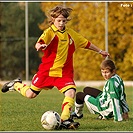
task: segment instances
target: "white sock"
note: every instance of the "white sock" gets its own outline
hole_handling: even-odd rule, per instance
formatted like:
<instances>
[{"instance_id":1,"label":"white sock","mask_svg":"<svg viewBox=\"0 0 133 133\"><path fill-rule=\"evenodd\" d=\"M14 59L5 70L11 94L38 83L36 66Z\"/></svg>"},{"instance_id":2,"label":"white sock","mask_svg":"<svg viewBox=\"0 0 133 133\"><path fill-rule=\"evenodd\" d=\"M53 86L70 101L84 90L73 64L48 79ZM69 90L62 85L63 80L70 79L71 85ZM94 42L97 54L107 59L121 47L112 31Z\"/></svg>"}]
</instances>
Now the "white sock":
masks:
<instances>
[{"instance_id":1,"label":"white sock","mask_svg":"<svg viewBox=\"0 0 133 133\"><path fill-rule=\"evenodd\" d=\"M83 113L82 112L84 105L85 104L77 104L75 101L75 112L77 116L81 116Z\"/></svg>"}]
</instances>

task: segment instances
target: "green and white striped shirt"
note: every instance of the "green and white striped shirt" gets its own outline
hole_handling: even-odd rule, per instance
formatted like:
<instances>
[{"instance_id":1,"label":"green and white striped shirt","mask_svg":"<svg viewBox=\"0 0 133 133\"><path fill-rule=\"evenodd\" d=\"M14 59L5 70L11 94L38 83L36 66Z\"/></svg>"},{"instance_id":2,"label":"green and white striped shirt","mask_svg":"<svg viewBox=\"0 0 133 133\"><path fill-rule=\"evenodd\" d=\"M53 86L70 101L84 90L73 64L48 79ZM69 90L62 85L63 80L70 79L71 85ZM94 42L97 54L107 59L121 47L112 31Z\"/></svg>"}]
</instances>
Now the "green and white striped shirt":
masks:
<instances>
[{"instance_id":1,"label":"green and white striped shirt","mask_svg":"<svg viewBox=\"0 0 133 133\"><path fill-rule=\"evenodd\" d=\"M106 82L104 86L103 91L96 99L99 101L98 104L98 108L101 114L104 114L106 117L109 113L113 112L115 122L116 121L121 121L122 119L122 113L130 111L129 110L126 100L126 97L124 85L122 79L116 74L113 76L108 80Z\"/></svg>"},{"instance_id":2,"label":"green and white striped shirt","mask_svg":"<svg viewBox=\"0 0 133 133\"><path fill-rule=\"evenodd\" d=\"M90 111L90 112L95 114L99 113L103 116L107 118L110 117L111 114L113 114L115 122L116 121L121 121L123 120L122 115L123 113L128 112L129 112L129 109L126 101L126 97L124 85L122 80L116 73L115 75L111 77L111 78L107 80L103 88L103 92L101 92L96 98L92 97L94 96L86 95L84 99L87 106Z\"/></svg>"}]
</instances>

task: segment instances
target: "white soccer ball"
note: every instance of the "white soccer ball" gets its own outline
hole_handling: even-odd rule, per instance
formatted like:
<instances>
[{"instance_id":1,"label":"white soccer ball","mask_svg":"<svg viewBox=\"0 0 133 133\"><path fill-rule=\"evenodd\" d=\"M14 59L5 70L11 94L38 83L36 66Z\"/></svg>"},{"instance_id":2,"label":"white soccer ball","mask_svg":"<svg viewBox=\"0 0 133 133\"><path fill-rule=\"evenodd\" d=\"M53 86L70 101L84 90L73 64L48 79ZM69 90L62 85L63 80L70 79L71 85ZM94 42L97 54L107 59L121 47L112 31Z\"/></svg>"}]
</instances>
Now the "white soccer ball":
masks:
<instances>
[{"instance_id":1,"label":"white soccer ball","mask_svg":"<svg viewBox=\"0 0 133 133\"><path fill-rule=\"evenodd\" d=\"M41 125L42 125L44 129L49 130L58 129L60 127L61 123L61 119L59 114L55 111L50 110L48 111L47 111L42 115L41 120Z\"/></svg>"}]
</instances>

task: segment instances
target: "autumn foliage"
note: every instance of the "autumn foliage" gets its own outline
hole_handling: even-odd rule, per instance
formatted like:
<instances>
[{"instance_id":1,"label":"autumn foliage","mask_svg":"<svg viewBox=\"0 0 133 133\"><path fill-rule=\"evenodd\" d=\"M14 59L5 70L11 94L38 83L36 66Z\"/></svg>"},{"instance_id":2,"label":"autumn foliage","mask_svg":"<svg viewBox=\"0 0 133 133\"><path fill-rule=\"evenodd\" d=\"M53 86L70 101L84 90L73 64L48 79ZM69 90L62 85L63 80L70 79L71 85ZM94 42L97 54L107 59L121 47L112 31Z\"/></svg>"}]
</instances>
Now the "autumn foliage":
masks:
<instances>
[{"instance_id":1,"label":"autumn foliage","mask_svg":"<svg viewBox=\"0 0 133 133\"><path fill-rule=\"evenodd\" d=\"M133 78L133 44L133 3L129 2L108 2L107 7L105 7L105 2L51 2L42 2L41 4L41 8L43 12L47 15L47 14L49 10L57 5L61 5L65 6L70 7L74 10L73 11L71 15L71 21L68 22L67 26L71 27L72 28L81 34L94 44L101 48L105 50L105 37L108 37L108 50L112 59L114 60L117 67L117 73L125 80L132 80ZM81 49L81 50L75 52L74 58L75 76L75 80L101 80L102 78L99 67L101 62L103 59L103 57L97 53L92 51L88 50ZM105 10L108 9L108 36L106 36L105 27ZM45 29L48 24L46 20L43 21L45 22L40 25L40 29Z\"/></svg>"},{"instance_id":2,"label":"autumn foliage","mask_svg":"<svg viewBox=\"0 0 133 133\"><path fill-rule=\"evenodd\" d=\"M29 62L29 74L31 79L36 72L41 61L42 52L36 51L34 46L37 40L42 33L44 29L49 28L48 19L48 14L49 10L58 5L61 5L72 8L73 10L70 16L71 20L67 24L67 26L72 28L81 34L85 37L91 42L99 47L104 50L108 50L110 54L111 58L115 62L117 69L117 73L125 80L133 80L133 2L84 2L65 2L61 1L57 2L28 2L28 17L29 33L29 37L28 41L29 43L28 47L29 51L29 60L27 61L25 58L25 21L25 2L0 2L0 24L1 28L0 37L0 69L2 70L0 74L0 80L15 79L18 75L24 79L26 74L25 65L26 65L26 61ZM102 55L90 50L80 49L75 52L74 57L74 72L75 80L87 81L88 80L104 80L101 74L100 69L100 64L103 59Z\"/></svg>"}]
</instances>

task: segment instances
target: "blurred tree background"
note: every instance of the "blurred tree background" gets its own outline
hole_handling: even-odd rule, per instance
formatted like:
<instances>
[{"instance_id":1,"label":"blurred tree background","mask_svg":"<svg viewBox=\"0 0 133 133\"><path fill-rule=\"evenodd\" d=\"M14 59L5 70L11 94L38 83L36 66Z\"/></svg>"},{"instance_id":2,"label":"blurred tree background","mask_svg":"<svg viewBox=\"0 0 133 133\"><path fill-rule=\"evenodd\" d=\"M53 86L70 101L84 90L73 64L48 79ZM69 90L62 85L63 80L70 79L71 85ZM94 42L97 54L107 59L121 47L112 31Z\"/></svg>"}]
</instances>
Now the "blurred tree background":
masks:
<instances>
[{"instance_id":1,"label":"blurred tree background","mask_svg":"<svg viewBox=\"0 0 133 133\"><path fill-rule=\"evenodd\" d=\"M34 46L37 40L42 33L44 29L48 27L47 17L46 17L49 10L57 5L63 5L67 7L72 7L73 11L71 15L71 21L67 22L67 26L72 28L81 34L88 39L88 40L102 49L105 50L105 2L28 2L28 6L29 14L28 13L29 20L28 25L29 23L29 72L30 80L36 72L41 61L41 52L37 52ZM0 80L10 80L15 78L19 76L25 80L25 2L1 2L0 5L0 53ZM108 50L117 67L117 73L125 80L133 80L133 2L108 2ZM88 80L103 80L100 71L99 67L103 57L97 53L90 50L81 49L76 51L74 55L75 80L87 81Z\"/></svg>"},{"instance_id":2,"label":"blurred tree background","mask_svg":"<svg viewBox=\"0 0 133 133\"><path fill-rule=\"evenodd\" d=\"M25 30L25 3L23 2L1 2L0 5L0 10L1 14L0 21L0 25L1 29L0 34L0 50L1 54L0 63L0 68L1 72L0 75L0 79L4 80L8 79L13 79L19 76L25 79ZM39 28L39 24L42 23L45 18L46 18L40 7L40 3L29 2L28 5L28 10L29 38L28 42L29 46L29 71L30 79L37 70L39 62L40 64L40 59L38 56L38 52L36 51L34 46L38 38L41 34L42 32Z\"/></svg>"}]
</instances>

